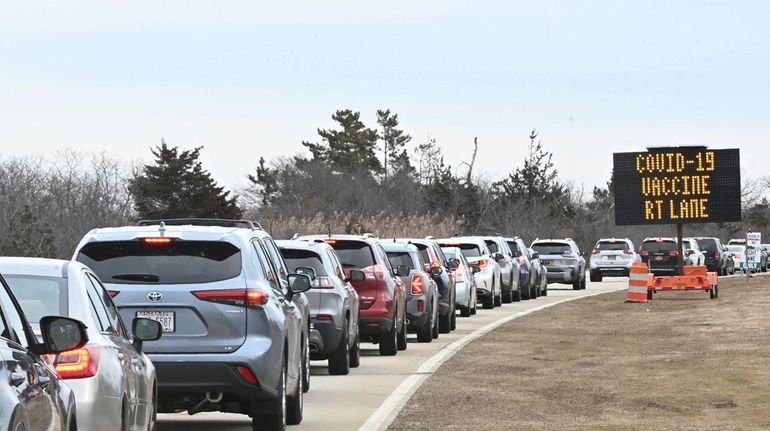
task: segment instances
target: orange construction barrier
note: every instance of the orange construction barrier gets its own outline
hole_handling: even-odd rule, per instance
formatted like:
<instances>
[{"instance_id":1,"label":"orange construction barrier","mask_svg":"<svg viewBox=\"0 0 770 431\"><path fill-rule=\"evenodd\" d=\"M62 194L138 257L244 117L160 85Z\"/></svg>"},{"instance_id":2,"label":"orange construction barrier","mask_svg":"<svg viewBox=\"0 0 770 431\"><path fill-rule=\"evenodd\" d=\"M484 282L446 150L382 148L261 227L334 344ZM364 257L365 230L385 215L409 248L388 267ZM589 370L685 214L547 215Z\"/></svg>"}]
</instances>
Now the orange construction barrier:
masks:
<instances>
[{"instance_id":1,"label":"orange construction barrier","mask_svg":"<svg viewBox=\"0 0 770 431\"><path fill-rule=\"evenodd\" d=\"M654 277L649 285L649 291L694 290L703 290L709 293L711 299L718 299L718 274L715 272L707 272L706 266L684 266L684 275L678 276L659 276Z\"/></svg>"},{"instance_id":2,"label":"orange construction barrier","mask_svg":"<svg viewBox=\"0 0 770 431\"><path fill-rule=\"evenodd\" d=\"M629 284L626 298L626 302L644 303L648 303L648 268L646 264L640 263L634 263L630 269L629 276Z\"/></svg>"}]
</instances>

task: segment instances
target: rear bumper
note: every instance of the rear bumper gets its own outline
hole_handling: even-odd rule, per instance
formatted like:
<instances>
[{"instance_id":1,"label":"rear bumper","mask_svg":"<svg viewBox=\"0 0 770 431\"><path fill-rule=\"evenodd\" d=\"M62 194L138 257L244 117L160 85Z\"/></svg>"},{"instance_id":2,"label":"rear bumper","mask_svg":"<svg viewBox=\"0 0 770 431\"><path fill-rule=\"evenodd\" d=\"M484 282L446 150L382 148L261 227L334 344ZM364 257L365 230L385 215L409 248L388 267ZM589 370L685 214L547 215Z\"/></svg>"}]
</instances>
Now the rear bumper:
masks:
<instances>
[{"instance_id":1,"label":"rear bumper","mask_svg":"<svg viewBox=\"0 0 770 431\"><path fill-rule=\"evenodd\" d=\"M390 332L394 324L393 320L388 318L372 317L365 317L361 316L359 319L359 331L362 336L382 335Z\"/></svg>"},{"instance_id":2,"label":"rear bumper","mask_svg":"<svg viewBox=\"0 0 770 431\"><path fill-rule=\"evenodd\" d=\"M455 301L456 305L467 306L470 300L469 295L469 290L466 286L466 282L457 282L456 285L456 292Z\"/></svg>"},{"instance_id":3,"label":"rear bumper","mask_svg":"<svg viewBox=\"0 0 770 431\"><path fill-rule=\"evenodd\" d=\"M547 281L550 283L572 283L576 281L578 277L578 270L576 266L547 266Z\"/></svg>"},{"instance_id":4,"label":"rear bumper","mask_svg":"<svg viewBox=\"0 0 770 431\"><path fill-rule=\"evenodd\" d=\"M343 328L337 328L333 322L329 321L317 321L311 318L311 327L309 333L309 339L310 357L314 360L320 360L327 359L338 347L343 334Z\"/></svg>"}]
</instances>

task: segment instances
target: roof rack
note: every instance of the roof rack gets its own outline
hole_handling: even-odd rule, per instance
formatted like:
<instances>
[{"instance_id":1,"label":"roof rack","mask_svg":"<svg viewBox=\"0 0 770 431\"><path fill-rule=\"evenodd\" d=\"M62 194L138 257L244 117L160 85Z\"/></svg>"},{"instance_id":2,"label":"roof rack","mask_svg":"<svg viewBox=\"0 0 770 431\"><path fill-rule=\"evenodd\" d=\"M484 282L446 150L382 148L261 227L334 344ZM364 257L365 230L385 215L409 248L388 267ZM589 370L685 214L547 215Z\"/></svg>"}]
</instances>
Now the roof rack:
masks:
<instances>
[{"instance_id":1,"label":"roof rack","mask_svg":"<svg viewBox=\"0 0 770 431\"><path fill-rule=\"evenodd\" d=\"M494 236L501 237L503 236L499 233L470 233L463 232L459 233L456 233L452 235L452 237L471 236Z\"/></svg>"},{"instance_id":2,"label":"roof rack","mask_svg":"<svg viewBox=\"0 0 770 431\"><path fill-rule=\"evenodd\" d=\"M366 238L378 239L378 237L372 233L366 232L368 233L363 233L362 236Z\"/></svg>"},{"instance_id":3,"label":"roof rack","mask_svg":"<svg viewBox=\"0 0 770 431\"><path fill-rule=\"evenodd\" d=\"M162 223L167 226L181 226L185 225L202 226L213 226L239 228L247 228L253 230L263 230L261 225L257 222L247 220L227 219L205 218L171 218L167 219L140 220L137 224L139 226L148 226Z\"/></svg>"}]
</instances>

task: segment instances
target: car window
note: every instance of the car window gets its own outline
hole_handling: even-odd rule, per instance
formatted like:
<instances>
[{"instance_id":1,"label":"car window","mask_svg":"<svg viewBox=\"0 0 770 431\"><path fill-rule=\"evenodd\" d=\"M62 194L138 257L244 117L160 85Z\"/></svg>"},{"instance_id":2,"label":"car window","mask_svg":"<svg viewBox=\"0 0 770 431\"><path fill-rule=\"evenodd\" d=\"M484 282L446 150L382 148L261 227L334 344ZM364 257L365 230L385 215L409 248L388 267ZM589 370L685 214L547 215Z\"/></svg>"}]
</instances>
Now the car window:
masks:
<instances>
[{"instance_id":1,"label":"car window","mask_svg":"<svg viewBox=\"0 0 770 431\"><path fill-rule=\"evenodd\" d=\"M485 240L485 242L491 253L495 253L498 252L498 245L492 240Z\"/></svg>"},{"instance_id":2,"label":"car window","mask_svg":"<svg viewBox=\"0 0 770 431\"><path fill-rule=\"evenodd\" d=\"M461 244L451 244L450 246L459 248L462 254L467 258L471 258L480 257L483 255L483 251L477 244L469 243L465 243Z\"/></svg>"},{"instance_id":3,"label":"car window","mask_svg":"<svg viewBox=\"0 0 770 431\"><path fill-rule=\"evenodd\" d=\"M361 269L370 267L375 264L372 248L369 244L363 241L343 240L329 240L328 243L333 247L344 267L349 268L356 268Z\"/></svg>"},{"instance_id":4,"label":"car window","mask_svg":"<svg viewBox=\"0 0 770 431\"><path fill-rule=\"evenodd\" d=\"M264 245L258 240L253 240L252 243L253 249L260 263L264 278L268 281L271 287L275 290L285 293L279 283L277 278L274 274L274 270L267 257L267 253L264 249Z\"/></svg>"},{"instance_id":5,"label":"car window","mask_svg":"<svg viewBox=\"0 0 770 431\"><path fill-rule=\"evenodd\" d=\"M18 344L23 347L29 347L31 343L28 340L22 315L13 300L4 286L0 286L0 303L4 311L5 323L5 327L0 335Z\"/></svg>"},{"instance_id":6,"label":"car window","mask_svg":"<svg viewBox=\"0 0 770 431\"><path fill-rule=\"evenodd\" d=\"M412 260L409 251L390 251L386 253L392 267L396 268L401 265L405 265L412 270L416 270L415 261Z\"/></svg>"},{"instance_id":7,"label":"car window","mask_svg":"<svg viewBox=\"0 0 770 431\"><path fill-rule=\"evenodd\" d=\"M428 246L427 246L423 244L412 244L416 246L421 256L423 261L427 264L432 264L432 261L431 256L428 250Z\"/></svg>"},{"instance_id":8,"label":"car window","mask_svg":"<svg viewBox=\"0 0 770 431\"><path fill-rule=\"evenodd\" d=\"M536 243L531 246L536 251L541 255L560 255L566 252L572 252L572 247L566 243L546 242Z\"/></svg>"},{"instance_id":9,"label":"car window","mask_svg":"<svg viewBox=\"0 0 770 431\"><path fill-rule=\"evenodd\" d=\"M703 251L712 252L716 251L718 247L717 246L717 242L713 239L708 238L704 238L702 239L698 239L697 242L699 246Z\"/></svg>"},{"instance_id":10,"label":"car window","mask_svg":"<svg viewBox=\"0 0 770 431\"><path fill-rule=\"evenodd\" d=\"M291 272L296 272L296 267L308 267L313 268L318 276L326 276L327 272L320 255L315 252L307 250L283 248L281 251L285 262Z\"/></svg>"},{"instance_id":11,"label":"car window","mask_svg":"<svg viewBox=\"0 0 770 431\"><path fill-rule=\"evenodd\" d=\"M97 287L91 279L90 277L84 276L85 281L84 282L92 309L95 312L98 319L96 323L100 325L100 332L111 332L115 333L117 332L112 325L112 321L104 304L101 299L101 295Z\"/></svg>"},{"instance_id":12,"label":"car window","mask_svg":"<svg viewBox=\"0 0 770 431\"><path fill-rule=\"evenodd\" d=\"M597 249L604 251L624 251L629 249L629 245L623 241L602 241L597 244Z\"/></svg>"},{"instance_id":13,"label":"car window","mask_svg":"<svg viewBox=\"0 0 770 431\"><path fill-rule=\"evenodd\" d=\"M96 290L100 302L107 312L107 316L109 320L110 326L114 329L116 334L127 339L128 335L123 324L118 311L113 302L108 292L97 278L92 275L94 274L86 273L88 279Z\"/></svg>"},{"instance_id":14,"label":"car window","mask_svg":"<svg viewBox=\"0 0 770 431\"><path fill-rule=\"evenodd\" d=\"M444 255L443 251L440 246L439 247L437 243L431 241L431 248L439 261L445 264L446 264L447 260L446 256Z\"/></svg>"},{"instance_id":15,"label":"car window","mask_svg":"<svg viewBox=\"0 0 770 431\"><path fill-rule=\"evenodd\" d=\"M327 255L330 260L332 266L337 276L341 278L345 278L344 275L344 271L341 263L337 257L336 253L332 250L326 250Z\"/></svg>"},{"instance_id":16,"label":"car window","mask_svg":"<svg viewBox=\"0 0 770 431\"><path fill-rule=\"evenodd\" d=\"M35 276L12 274L6 274L4 277L28 321L35 328L43 316L68 316L68 300L67 279L59 277Z\"/></svg>"},{"instance_id":17,"label":"car window","mask_svg":"<svg viewBox=\"0 0 770 431\"><path fill-rule=\"evenodd\" d=\"M669 251L677 249L677 243L673 241L667 241L665 240L660 242L654 241L645 241L642 245L642 249L652 253L664 251Z\"/></svg>"},{"instance_id":18,"label":"car window","mask_svg":"<svg viewBox=\"0 0 770 431\"><path fill-rule=\"evenodd\" d=\"M231 243L220 241L184 241L180 240L165 244L149 244L142 241L129 241L95 242L86 244L78 254L77 260L90 268L106 283L123 284L177 284L206 283L226 280L240 276L242 265L240 249Z\"/></svg>"},{"instance_id":19,"label":"car window","mask_svg":"<svg viewBox=\"0 0 770 431\"><path fill-rule=\"evenodd\" d=\"M280 281L284 288L288 288L288 271L277 247L273 241L269 238L264 238L262 242L274 267L278 272L280 279Z\"/></svg>"},{"instance_id":20,"label":"car window","mask_svg":"<svg viewBox=\"0 0 770 431\"><path fill-rule=\"evenodd\" d=\"M377 243L376 248L377 252L380 256L381 259L384 263L388 270L392 275L393 272L393 265L391 265L390 261L387 254L383 248L378 244Z\"/></svg>"}]
</instances>

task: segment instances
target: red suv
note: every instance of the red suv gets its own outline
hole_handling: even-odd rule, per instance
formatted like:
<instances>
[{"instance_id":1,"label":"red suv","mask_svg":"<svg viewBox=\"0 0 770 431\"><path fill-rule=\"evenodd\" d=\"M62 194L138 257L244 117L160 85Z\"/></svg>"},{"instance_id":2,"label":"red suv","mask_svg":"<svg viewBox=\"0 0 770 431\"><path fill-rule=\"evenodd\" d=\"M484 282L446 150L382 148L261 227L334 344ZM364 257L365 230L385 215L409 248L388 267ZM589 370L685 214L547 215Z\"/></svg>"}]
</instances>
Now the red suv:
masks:
<instances>
[{"instance_id":1,"label":"red suv","mask_svg":"<svg viewBox=\"0 0 770 431\"><path fill-rule=\"evenodd\" d=\"M397 351L407 349L406 300L406 287L394 271L384 250L376 237L369 235L313 235L297 237L298 240L324 242L330 245L336 252L349 279L351 270L360 270L366 275L363 280L349 280L359 295L360 307L359 327L361 337L379 345L379 353L384 356L396 355Z\"/></svg>"}]
</instances>

